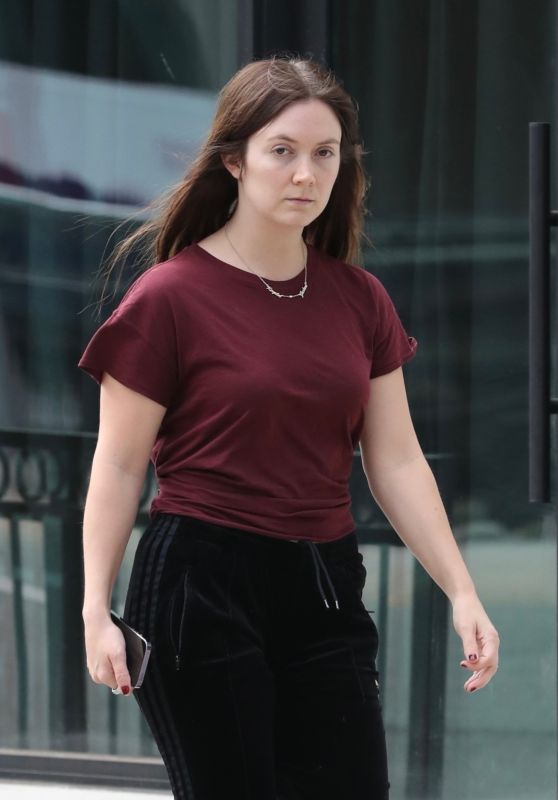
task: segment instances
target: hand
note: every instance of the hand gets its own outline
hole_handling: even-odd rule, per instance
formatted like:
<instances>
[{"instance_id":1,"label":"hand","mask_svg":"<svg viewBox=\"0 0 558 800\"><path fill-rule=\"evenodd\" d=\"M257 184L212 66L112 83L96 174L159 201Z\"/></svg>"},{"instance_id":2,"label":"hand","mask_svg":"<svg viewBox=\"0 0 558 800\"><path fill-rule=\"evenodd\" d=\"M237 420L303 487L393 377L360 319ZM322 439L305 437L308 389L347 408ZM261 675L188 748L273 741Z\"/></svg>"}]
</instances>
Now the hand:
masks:
<instances>
[{"instance_id":1,"label":"hand","mask_svg":"<svg viewBox=\"0 0 558 800\"><path fill-rule=\"evenodd\" d=\"M105 684L120 694L129 695L132 690L130 676L126 665L125 642L121 631L112 621L109 615L105 612L97 615L84 618L85 642L87 658L87 665L90 676L95 683Z\"/></svg>"},{"instance_id":2,"label":"hand","mask_svg":"<svg viewBox=\"0 0 558 800\"><path fill-rule=\"evenodd\" d=\"M488 617L478 597L474 592L456 596L453 602L453 622L455 630L462 640L465 657L459 664L463 667L474 671L464 685L464 690L470 693L487 685L497 671L499 658L498 653L500 641L498 633Z\"/></svg>"}]
</instances>

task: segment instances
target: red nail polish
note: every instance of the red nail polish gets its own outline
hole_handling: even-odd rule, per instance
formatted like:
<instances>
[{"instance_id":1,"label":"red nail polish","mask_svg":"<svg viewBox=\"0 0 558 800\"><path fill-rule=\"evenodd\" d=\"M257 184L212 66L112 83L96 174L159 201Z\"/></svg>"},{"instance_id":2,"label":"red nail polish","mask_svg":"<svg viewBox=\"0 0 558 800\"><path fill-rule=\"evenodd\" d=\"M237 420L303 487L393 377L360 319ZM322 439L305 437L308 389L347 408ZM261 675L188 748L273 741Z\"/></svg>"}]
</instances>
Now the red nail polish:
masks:
<instances>
[{"instance_id":1,"label":"red nail polish","mask_svg":"<svg viewBox=\"0 0 558 800\"><path fill-rule=\"evenodd\" d=\"M122 690L123 695L128 695L130 691L130 687L126 686L124 686L123 685Z\"/></svg>"},{"instance_id":2,"label":"red nail polish","mask_svg":"<svg viewBox=\"0 0 558 800\"><path fill-rule=\"evenodd\" d=\"M471 693L475 691L477 687L473 687L469 690L470 692Z\"/></svg>"},{"instance_id":3,"label":"red nail polish","mask_svg":"<svg viewBox=\"0 0 558 800\"><path fill-rule=\"evenodd\" d=\"M477 655L473 653L468 656L468 659L471 661L476 661L477 659Z\"/></svg>"}]
</instances>

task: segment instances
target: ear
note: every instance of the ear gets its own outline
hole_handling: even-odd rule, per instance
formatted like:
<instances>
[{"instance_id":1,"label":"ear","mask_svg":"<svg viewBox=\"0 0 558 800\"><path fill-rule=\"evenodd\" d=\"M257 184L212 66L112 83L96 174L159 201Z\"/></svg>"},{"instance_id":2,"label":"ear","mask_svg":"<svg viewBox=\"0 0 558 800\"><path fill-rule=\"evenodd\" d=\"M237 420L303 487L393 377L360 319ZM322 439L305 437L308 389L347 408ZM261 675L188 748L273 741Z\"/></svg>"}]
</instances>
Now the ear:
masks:
<instances>
[{"instance_id":1,"label":"ear","mask_svg":"<svg viewBox=\"0 0 558 800\"><path fill-rule=\"evenodd\" d=\"M221 159L225 167L231 174L234 178L238 180L241 172L241 168L236 157L231 155L226 154L222 154Z\"/></svg>"}]
</instances>

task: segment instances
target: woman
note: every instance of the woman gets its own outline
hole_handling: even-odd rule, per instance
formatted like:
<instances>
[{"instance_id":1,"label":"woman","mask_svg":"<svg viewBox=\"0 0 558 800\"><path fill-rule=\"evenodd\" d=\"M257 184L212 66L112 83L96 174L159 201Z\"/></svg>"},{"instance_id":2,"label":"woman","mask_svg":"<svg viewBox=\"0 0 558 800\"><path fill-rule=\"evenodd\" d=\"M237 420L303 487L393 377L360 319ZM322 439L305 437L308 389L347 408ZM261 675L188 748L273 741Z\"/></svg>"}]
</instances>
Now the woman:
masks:
<instances>
[{"instance_id":1,"label":"woman","mask_svg":"<svg viewBox=\"0 0 558 800\"><path fill-rule=\"evenodd\" d=\"M398 534L452 602L454 627L464 646L463 666L474 672L463 687L470 692L485 686L497 670L498 636L484 609L452 535L434 478L417 441L407 403L401 366L416 354L417 341L408 336L382 283L358 264L366 186L355 104L331 74L310 60L284 57L246 64L223 88L210 134L183 181L166 196L162 212L117 249L117 258L142 235L155 240L149 266L132 285L116 310L94 335L78 364L101 384L99 432L84 515L85 596L83 610L89 671L94 681L130 693L122 636L109 617L112 589L135 518L149 457L155 464L159 486L135 558L123 617L153 643L152 655L143 686L134 693L158 744L176 798L388 798L389 784L377 669L378 630L361 600L366 573L357 545L347 486L354 449L358 444L371 492Z\"/></svg>"}]
</instances>

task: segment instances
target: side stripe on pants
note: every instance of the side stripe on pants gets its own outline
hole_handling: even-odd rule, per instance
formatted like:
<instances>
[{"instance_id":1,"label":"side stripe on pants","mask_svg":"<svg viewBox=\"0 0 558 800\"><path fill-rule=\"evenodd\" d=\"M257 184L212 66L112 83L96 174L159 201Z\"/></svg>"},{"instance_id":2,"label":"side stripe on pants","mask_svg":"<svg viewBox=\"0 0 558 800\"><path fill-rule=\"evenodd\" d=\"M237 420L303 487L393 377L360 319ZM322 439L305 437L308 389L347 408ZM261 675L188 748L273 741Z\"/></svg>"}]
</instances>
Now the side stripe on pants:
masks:
<instances>
[{"instance_id":1,"label":"side stripe on pants","mask_svg":"<svg viewBox=\"0 0 558 800\"><path fill-rule=\"evenodd\" d=\"M181 521L171 515L155 519L143 535L138 546L126 599L124 615L125 620L144 635L150 641L154 640L159 590L168 550ZM162 675L158 665L156 651L152 653L142 688L134 692L135 698L151 730L167 769L174 797L178 800L196 800L182 747L178 744L178 732L171 715Z\"/></svg>"}]
</instances>

